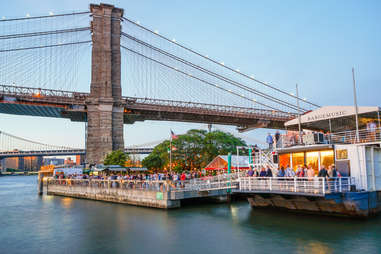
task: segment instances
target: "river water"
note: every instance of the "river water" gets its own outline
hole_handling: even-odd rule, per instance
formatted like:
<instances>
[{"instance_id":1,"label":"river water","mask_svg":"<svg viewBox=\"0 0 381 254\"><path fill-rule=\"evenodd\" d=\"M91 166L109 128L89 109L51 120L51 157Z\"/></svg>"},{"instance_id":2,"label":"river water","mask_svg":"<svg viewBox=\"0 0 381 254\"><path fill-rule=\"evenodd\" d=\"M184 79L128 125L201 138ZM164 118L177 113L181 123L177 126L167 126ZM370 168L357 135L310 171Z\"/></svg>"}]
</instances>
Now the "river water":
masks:
<instances>
[{"instance_id":1,"label":"river water","mask_svg":"<svg viewBox=\"0 0 381 254\"><path fill-rule=\"evenodd\" d=\"M0 177L0 253L148 253L152 254L171 253L235 253L354 253L358 254L373 253L381 253L381 216L367 220L355 220L307 215L293 214L282 212L251 209L247 202L238 202L230 204L199 204L169 211L95 201L49 196L37 196L37 178L33 176Z\"/></svg>"}]
</instances>

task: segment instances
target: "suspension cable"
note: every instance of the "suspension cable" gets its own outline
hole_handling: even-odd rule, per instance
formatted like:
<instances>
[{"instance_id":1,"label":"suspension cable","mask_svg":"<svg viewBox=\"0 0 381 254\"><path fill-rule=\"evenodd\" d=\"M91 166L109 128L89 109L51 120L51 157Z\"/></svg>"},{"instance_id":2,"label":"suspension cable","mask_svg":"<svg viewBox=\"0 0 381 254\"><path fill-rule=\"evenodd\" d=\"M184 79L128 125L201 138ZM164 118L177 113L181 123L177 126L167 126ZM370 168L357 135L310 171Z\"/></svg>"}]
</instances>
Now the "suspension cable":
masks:
<instances>
[{"instance_id":1,"label":"suspension cable","mask_svg":"<svg viewBox=\"0 0 381 254\"><path fill-rule=\"evenodd\" d=\"M275 90L288 96L292 97L296 99L301 99L294 95L275 87L268 84L264 82L254 78L248 75L238 71L230 67L220 63L217 61L211 58L205 56L200 53L199 53L168 38L155 32L150 29L143 26L127 18L123 17L122 16L122 20L125 21L129 22L134 25L143 29L144 30L149 32L167 41L188 51L199 56L220 66L229 70L246 78L261 84L265 86ZM320 106L314 103L310 102L306 100L302 100L306 103L316 107L320 107Z\"/></svg>"},{"instance_id":2,"label":"suspension cable","mask_svg":"<svg viewBox=\"0 0 381 254\"><path fill-rule=\"evenodd\" d=\"M281 113L289 114L288 112L282 111L278 109L260 102L254 100L242 95L224 88L212 83L202 79L194 76L183 71L177 69L173 67L159 61L147 56L137 52L129 48L122 45L121 44L121 48L122 48L133 53L142 57L150 60L161 65L192 78L197 80L226 92L228 92L244 99L266 107L274 110L278 112L283 112Z\"/></svg>"},{"instance_id":3,"label":"suspension cable","mask_svg":"<svg viewBox=\"0 0 381 254\"><path fill-rule=\"evenodd\" d=\"M90 27L82 27L78 28L68 29L57 30L38 32L27 33L19 34L14 34L2 35L0 36L0 40L3 39L12 39L28 37L41 36L56 34L70 33L77 32L85 31L90 30Z\"/></svg>"},{"instance_id":4,"label":"suspension cable","mask_svg":"<svg viewBox=\"0 0 381 254\"><path fill-rule=\"evenodd\" d=\"M40 19L45 18L59 17L68 16L77 15L88 14L91 12L89 11L84 11L82 12L77 12L62 14L47 15L31 17L16 18L8 19L0 19L0 23L1 22L18 21L23 20Z\"/></svg>"},{"instance_id":5,"label":"suspension cable","mask_svg":"<svg viewBox=\"0 0 381 254\"><path fill-rule=\"evenodd\" d=\"M298 110L298 108L292 104L286 101L284 101L270 95L264 93L228 78L212 71L206 69L198 65L192 63L184 59L174 55L166 51L160 49L150 44L140 40L123 32L121 34L129 39L134 41L142 45L158 52L173 59L198 70L202 72L212 76L218 79L226 82L232 85L240 88L246 91L253 93L266 99L290 108L294 110ZM308 111L304 108L300 108L302 111Z\"/></svg>"},{"instance_id":6,"label":"suspension cable","mask_svg":"<svg viewBox=\"0 0 381 254\"><path fill-rule=\"evenodd\" d=\"M23 48L16 48L12 49L0 50L0 53L7 52L17 51L26 50L36 49L47 48L58 47L63 46L74 45L87 43L91 43L93 41L89 40L87 41L83 41L68 43L55 44L42 46L29 47Z\"/></svg>"}]
</instances>

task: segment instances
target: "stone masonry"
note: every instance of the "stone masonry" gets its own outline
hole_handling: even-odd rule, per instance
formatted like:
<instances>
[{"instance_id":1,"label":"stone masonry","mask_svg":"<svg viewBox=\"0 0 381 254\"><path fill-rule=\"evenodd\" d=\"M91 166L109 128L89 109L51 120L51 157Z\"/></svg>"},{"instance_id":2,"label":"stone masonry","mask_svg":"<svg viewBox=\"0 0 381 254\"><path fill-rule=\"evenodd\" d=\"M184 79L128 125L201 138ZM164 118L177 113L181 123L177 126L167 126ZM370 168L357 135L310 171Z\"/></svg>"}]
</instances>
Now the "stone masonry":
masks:
<instances>
[{"instance_id":1,"label":"stone masonry","mask_svg":"<svg viewBox=\"0 0 381 254\"><path fill-rule=\"evenodd\" d=\"M96 5L91 3L90 8L93 19L91 23L92 35L92 72L90 94L90 98L86 101L87 107L87 119L88 123L87 132L86 159L87 163L101 163L109 152L115 150L124 149L123 126L123 117L124 109L121 102L121 61L120 48L121 18L123 15L123 9L116 8L112 5L104 4Z\"/></svg>"}]
</instances>

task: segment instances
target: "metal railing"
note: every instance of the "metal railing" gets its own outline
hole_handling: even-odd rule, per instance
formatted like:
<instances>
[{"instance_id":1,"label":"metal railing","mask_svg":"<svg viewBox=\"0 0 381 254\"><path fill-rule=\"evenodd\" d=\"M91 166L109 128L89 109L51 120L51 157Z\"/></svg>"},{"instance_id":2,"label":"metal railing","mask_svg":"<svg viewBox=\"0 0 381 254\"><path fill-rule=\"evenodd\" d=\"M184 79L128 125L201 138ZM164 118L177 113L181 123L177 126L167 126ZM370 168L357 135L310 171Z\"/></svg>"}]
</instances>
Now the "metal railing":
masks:
<instances>
[{"instance_id":1,"label":"metal railing","mask_svg":"<svg viewBox=\"0 0 381 254\"><path fill-rule=\"evenodd\" d=\"M373 129L363 129L359 130L359 140L357 140L356 131L357 130L355 130L333 133L329 135L330 140L329 141L330 143L345 144L365 143L376 142L380 142L381 140L381 128L375 128Z\"/></svg>"},{"instance_id":2,"label":"metal railing","mask_svg":"<svg viewBox=\"0 0 381 254\"><path fill-rule=\"evenodd\" d=\"M48 178L47 181L48 186L53 185L74 186L95 188L100 189L119 189L132 190L153 191L168 191L172 188L171 184L167 181L159 180L114 180L92 179L60 179Z\"/></svg>"},{"instance_id":3,"label":"metal railing","mask_svg":"<svg viewBox=\"0 0 381 254\"><path fill-rule=\"evenodd\" d=\"M305 145L328 144L353 144L362 143L381 142L381 128L375 128L373 129L363 129L359 130L359 139L357 140L356 130L354 130L339 132L329 134L325 134L317 132L313 133L314 132L303 134L301 141L298 135L281 135L280 139L275 145L276 148L285 148L294 146L299 145Z\"/></svg>"},{"instance_id":4,"label":"metal railing","mask_svg":"<svg viewBox=\"0 0 381 254\"><path fill-rule=\"evenodd\" d=\"M188 112L190 108L198 111L203 110L203 112L208 113L216 112L220 114L224 112L226 113L230 113L246 115L252 115L256 117L261 116L261 117L278 119L279 120L285 120L292 119L295 115L295 114L279 111L262 109L258 108L250 108L235 106L220 105L203 103L194 102L178 101L167 100L161 99L145 98L131 97L123 97L127 103L126 108L133 108L133 105L140 107L153 108L161 107L172 108L174 111L179 112L185 111Z\"/></svg>"},{"instance_id":5,"label":"metal railing","mask_svg":"<svg viewBox=\"0 0 381 254\"><path fill-rule=\"evenodd\" d=\"M243 192L264 193L291 194L298 195L296 194L305 195L319 195L323 196L329 193L342 193L352 191L351 186L355 185L355 180L351 177L328 178L322 177L315 177L311 178L307 177L296 177L292 178L284 177L241 177L239 180L239 191Z\"/></svg>"},{"instance_id":6,"label":"metal railing","mask_svg":"<svg viewBox=\"0 0 381 254\"><path fill-rule=\"evenodd\" d=\"M48 185L54 185L77 186L110 189L133 189L145 191L171 191L175 192L196 191L201 191L218 190L238 188L238 178L244 174L242 173L235 173L227 175L227 174L210 177L192 179L183 181L179 180L174 181L170 180L113 180L91 179L62 179L48 178L47 181Z\"/></svg>"},{"instance_id":7,"label":"metal railing","mask_svg":"<svg viewBox=\"0 0 381 254\"><path fill-rule=\"evenodd\" d=\"M88 97L89 93L85 93L69 91L50 89L36 88L30 87L26 87L11 85L0 85L0 93L1 95L10 96L31 96L37 98L49 97L70 98L80 98L84 99Z\"/></svg>"}]
</instances>

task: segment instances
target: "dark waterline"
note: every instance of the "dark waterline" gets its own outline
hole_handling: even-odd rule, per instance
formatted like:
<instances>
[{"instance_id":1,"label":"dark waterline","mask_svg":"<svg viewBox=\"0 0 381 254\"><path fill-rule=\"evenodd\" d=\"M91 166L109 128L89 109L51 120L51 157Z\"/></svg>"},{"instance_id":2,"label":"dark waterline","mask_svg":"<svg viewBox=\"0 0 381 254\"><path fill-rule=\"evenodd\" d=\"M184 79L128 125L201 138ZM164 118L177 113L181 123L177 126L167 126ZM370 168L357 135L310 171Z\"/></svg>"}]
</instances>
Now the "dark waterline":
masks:
<instances>
[{"instance_id":1,"label":"dark waterline","mask_svg":"<svg viewBox=\"0 0 381 254\"><path fill-rule=\"evenodd\" d=\"M222 204L187 206L179 209L169 211L93 201L51 196L37 196L36 176L20 176L18 177L0 177L0 253L148 253L152 254L171 253L238 253L354 253L358 254L373 253L381 253L381 217L365 220L359 220L303 215L261 210L257 211L250 208L246 201L230 204Z\"/></svg>"}]
</instances>

